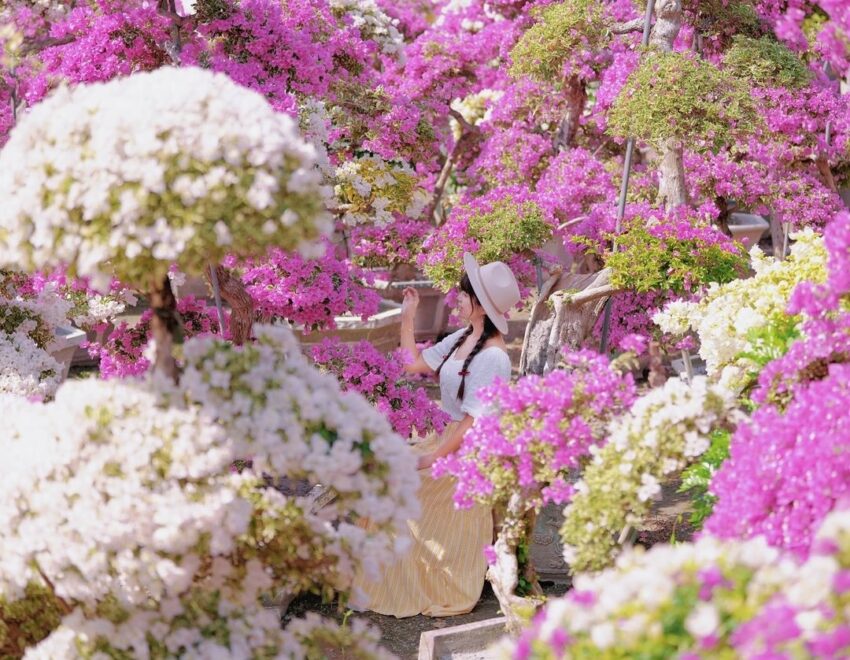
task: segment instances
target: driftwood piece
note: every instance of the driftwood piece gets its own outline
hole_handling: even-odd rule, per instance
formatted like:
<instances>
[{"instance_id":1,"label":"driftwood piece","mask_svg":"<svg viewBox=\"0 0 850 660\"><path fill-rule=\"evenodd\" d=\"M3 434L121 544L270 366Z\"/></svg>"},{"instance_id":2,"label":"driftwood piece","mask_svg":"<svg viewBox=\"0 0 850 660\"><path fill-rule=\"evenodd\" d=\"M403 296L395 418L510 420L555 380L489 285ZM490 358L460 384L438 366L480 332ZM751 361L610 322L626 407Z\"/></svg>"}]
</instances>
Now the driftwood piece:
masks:
<instances>
[{"instance_id":1,"label":"driftwood piece","mask_svg":"<svg viewBox=\"0 0 850 660\"><path fill-rule=\"evenodd\" d=\"M555 272L544 284L532 309L525 333L520 361L520 373L546 374L557 366L560 350L564 345L577 349L583 345L589 336L607 300L617 289L610 284L610 270L606 269L595 273L582 274Z\"/></svg>"}]
</instances>

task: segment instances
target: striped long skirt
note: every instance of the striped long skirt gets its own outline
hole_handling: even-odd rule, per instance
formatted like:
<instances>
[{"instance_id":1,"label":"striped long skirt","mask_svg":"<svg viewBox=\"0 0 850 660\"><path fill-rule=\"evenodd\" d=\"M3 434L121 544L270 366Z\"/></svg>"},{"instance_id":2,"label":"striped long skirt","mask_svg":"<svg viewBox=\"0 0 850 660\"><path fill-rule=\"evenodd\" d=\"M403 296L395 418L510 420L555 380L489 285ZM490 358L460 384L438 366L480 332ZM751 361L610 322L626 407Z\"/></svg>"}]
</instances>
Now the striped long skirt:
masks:
<instances>
[{"instance_id":1,"label":"striped long skirt","mask_svg":"<svg viewBox=\"0 0 850 660\"><path fill-rule=\"evenodd\" d=\"M419 491L421 518L407 522L412 542L408 552L397 563L385 568L379 580L372 582L360 577L355 582L352 606L362 609L368 609L381 614L405 617L421 614L438 617L466 614L474 608L481 596L487 566L483 551L492 541L493 525L491 509L477 504L472 509L456 510L453 500L455 481L452 477L432 478L429 469L419 471L422 483ZM415 446L418 452L425 453L437 446L439 438L435 435Z\"/></svg>"}]
</instances>

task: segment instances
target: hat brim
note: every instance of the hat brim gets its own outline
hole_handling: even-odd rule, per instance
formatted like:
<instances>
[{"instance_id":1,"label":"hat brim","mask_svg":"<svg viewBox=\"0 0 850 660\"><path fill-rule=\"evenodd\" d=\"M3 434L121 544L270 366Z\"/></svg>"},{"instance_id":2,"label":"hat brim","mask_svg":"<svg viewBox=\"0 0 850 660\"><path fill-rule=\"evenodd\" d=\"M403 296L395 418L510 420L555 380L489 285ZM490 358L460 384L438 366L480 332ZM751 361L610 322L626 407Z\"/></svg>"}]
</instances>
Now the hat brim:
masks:
<instances>
[{"instance_id":1,"label":"hat brim","mask_svg":"<svg viewBox=\"0 0 850 660\"><path fill-rule=\"evenodd\" d=\"M508 322L504 314L500 313L490 299L482 283L480 275L480 267L473 254L466 252L463 258L464 268L473 289L479 302L487 315L499 331L504 335L508 333Z\"/></svg>"}]
</instances>

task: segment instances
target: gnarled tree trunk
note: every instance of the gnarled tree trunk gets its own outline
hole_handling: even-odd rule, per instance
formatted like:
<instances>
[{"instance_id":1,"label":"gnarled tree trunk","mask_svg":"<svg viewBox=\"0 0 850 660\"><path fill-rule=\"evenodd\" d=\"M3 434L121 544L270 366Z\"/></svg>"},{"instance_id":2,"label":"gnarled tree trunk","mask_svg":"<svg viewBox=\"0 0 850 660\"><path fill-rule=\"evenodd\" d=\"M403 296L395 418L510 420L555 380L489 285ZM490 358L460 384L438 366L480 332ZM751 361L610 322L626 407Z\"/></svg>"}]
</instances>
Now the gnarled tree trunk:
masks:
<instances>
[{"instance_id":1,"label":"gnarled tree trunk","mask_svg":"<svg viewBox=\"0 0 850 660\"><path fill-rule=\"evenodd\" d=\"M497 537L494 546L496 562L488 567L487 577L499 602L503 614L506 618L506 626L509 634L517 634L522 630L526 615L533 612L542 602L542 593L530 558L523 572L523 576L533 588L531 596L520 596L516 594L520 576L517 549L523 541L529 539L534 528L535 516L533 511L529 512L525 511L521 494L515 493L511 497L504 511L496 514Z\"/></svg>"},{"instance_id":2,"label":"gnarled tree trunk","mask_svg":"<svg viewBox=\"0 0 850 660\"><path fill-rule=\"evenodd\" d=\"M559 351L564 346L580 348L590 335L608 297L617 291L610 284L610 270L606 269L592 274L555 273L545 282L534 305L526 328L519 368L520 373L546 374L556 368L559 360Z\"/></svg>"},{"instance_id":3,"label":"gnarled tree trunk","mask_svg":"<svg viewBox=\"0 0 850 660\"><path fill-rule=\"evenodd\" d=\"M671 137L660 144L661 159L659 165L659 173L660 177L659 192L666 208L669 209L689 203L685 179L682 144ZM657 0L655 7L656 21L650 36L650 47L665 52L672 52L675 41L681 28L682 20L682 0ZM677 90L667 90L674 95Z\"/></svg>"},{"instance_id":4,"label":"gnarled tree trunk","mask_svg":"<svg viewBox=\"0 0 850 660\"><path fill-rule=\"evenodd\" d=\"M151 330L155 343L154 369L163 373L177 383L179 375L179 370L173 354L174 339L180 327L180 321L176 305L176 299L172 291L169 278L165 276L162 281L151 286L150 297L150 303L154 314L151 320Z\"/></svg>"},{"instance_id":5,"label":"gnarled tree trunk","mask_svg":"<svg viewBox=\"0 0 850 660\"><path fill-rule=\"evenodd\" d=\"M683 149L681 143L676 138L668 138L662 142L660 146L661 156L659 166L659 196L668 210L680 206L689 204L689 198L686 183L683 156Z\"/></svg>"},{"instance_id":6,"label":"gnarled tree trunk","mask_svg":"<svg viewBox=\"0 0 850 660\"><path fill-rule=\"evenodd\" d=\"M580 119L584 110L587 99L586 87L578 77L573 76L566 82L564 90L565 101L567 108L560 124L555 142L555 150L570 148L574 142L578 129Z\"/></svg>"},{"instance_id":7,"label":"gnarled tree trunk","mask_svg":"<svg viewBox=\"0 0 850 660\"><path fill-rule=\"evenodd\" d=\"M253 322L254 312L253 301L244 286L240 278L221 265L216 265L215 272L219 286L221 296L231 308L230 327L230 339L236 345L243 345L250 337ZM212 286L212 281L210 269L208 268L206 274Z\"/></svg>"}]
</instances>

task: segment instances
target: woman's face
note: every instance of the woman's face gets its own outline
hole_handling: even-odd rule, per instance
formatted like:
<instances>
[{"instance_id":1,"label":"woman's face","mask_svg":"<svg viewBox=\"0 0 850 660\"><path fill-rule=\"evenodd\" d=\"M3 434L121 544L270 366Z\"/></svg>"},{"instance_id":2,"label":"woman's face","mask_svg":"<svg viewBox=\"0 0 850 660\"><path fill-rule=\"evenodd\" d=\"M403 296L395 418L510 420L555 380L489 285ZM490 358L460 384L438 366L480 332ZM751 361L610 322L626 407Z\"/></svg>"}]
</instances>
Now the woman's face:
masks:
<instances>
[{"instance_id":1,"label":"woman's face","mask_svg":"<svg viewBox=\"0 0 850 660\"><path fill-rule=\"evenodd\" d=\"M482 308L474 301L470 295L463 291L460 291L457 301L456 309L457 313L461 320L468 323L478 316L483 316L484 312Z\"/></svg>"}]
</instances>

